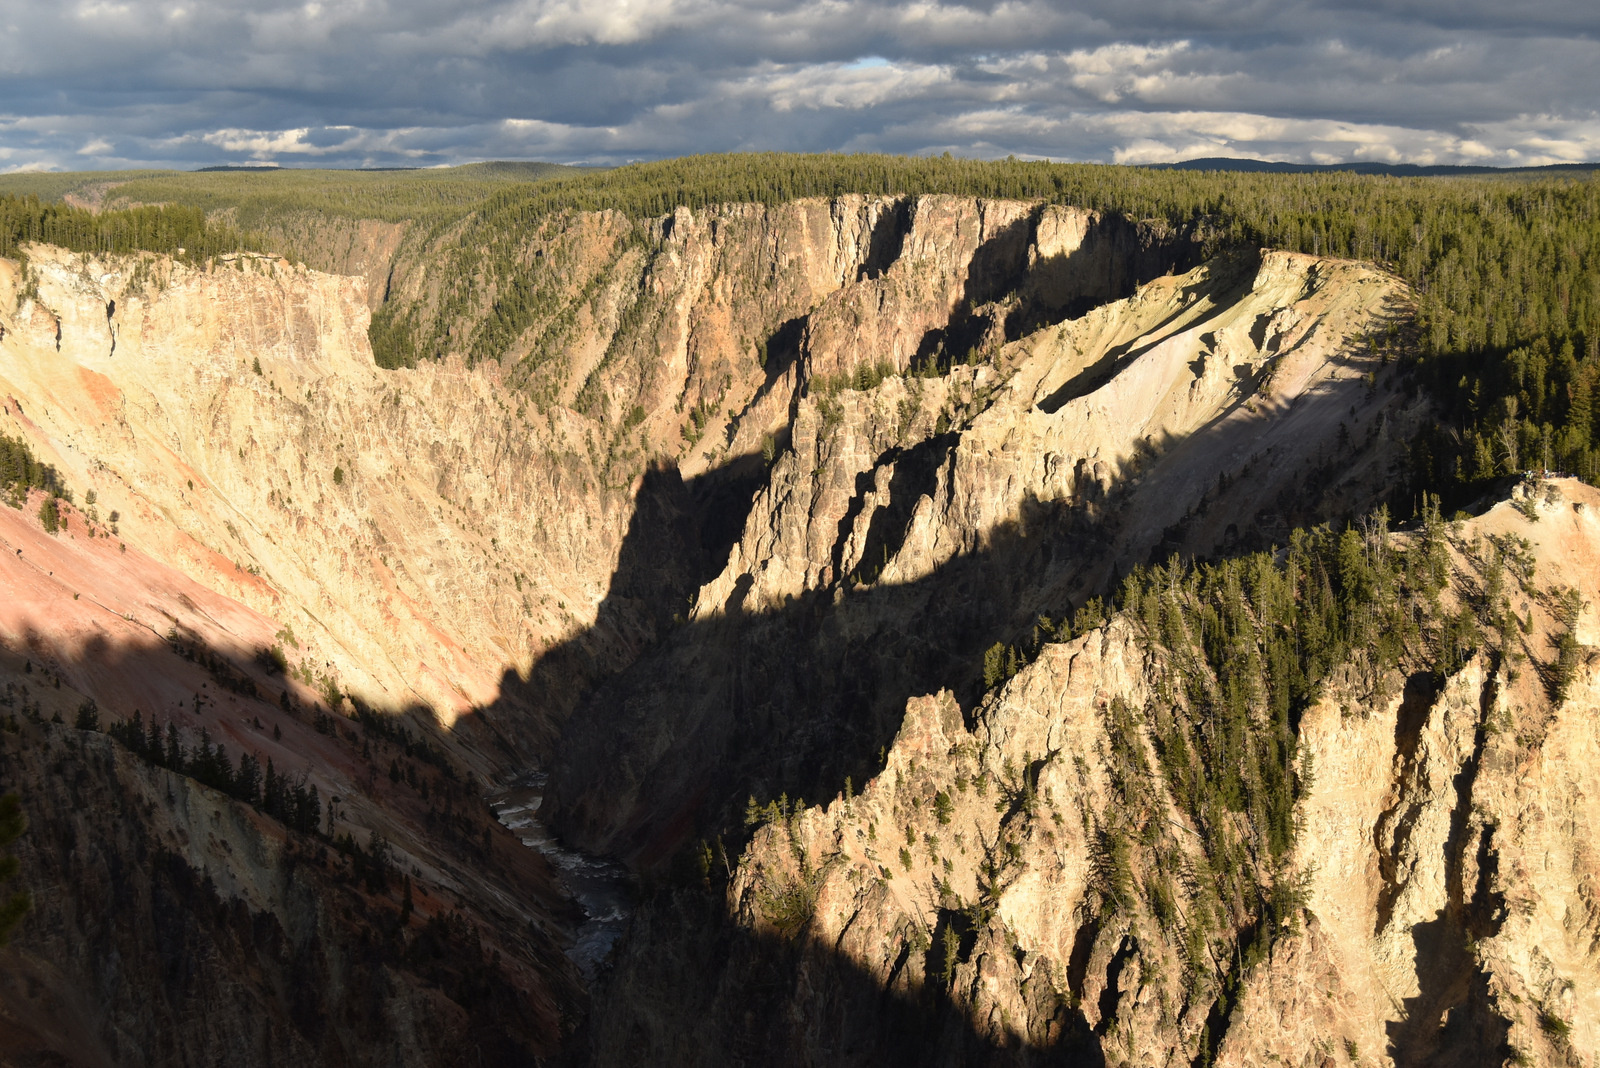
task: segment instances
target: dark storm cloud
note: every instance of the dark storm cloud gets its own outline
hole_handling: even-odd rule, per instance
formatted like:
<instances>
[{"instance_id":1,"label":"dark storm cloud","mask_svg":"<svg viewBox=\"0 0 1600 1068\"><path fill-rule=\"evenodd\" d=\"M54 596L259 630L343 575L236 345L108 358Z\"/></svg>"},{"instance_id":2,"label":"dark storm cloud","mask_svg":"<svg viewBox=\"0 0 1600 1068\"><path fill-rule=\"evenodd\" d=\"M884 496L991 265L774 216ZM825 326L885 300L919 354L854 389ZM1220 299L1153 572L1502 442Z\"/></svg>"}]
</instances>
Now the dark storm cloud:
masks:
<instances>
[{"instance_id":1,"label":"dark storm cloud","mask_svg":"<svg viewBox=\"0 0 1600 1068\"><path fill-rule=\"evenodd\" d=\"M1600 22L1590 0L1514 5L1484 0L1350 0L1341 4L1252 0L1094 0L1069 6L1022 0L965 4L831 0L809 4L718 0L312 0L300 3L178 0L21 0L0 14L0 168L172 165L272 160L287 164L427 164L502 157L608 161L733 149L877 150L1150 162L1203 154L1323 161L1364 159L1511 164L1600 158Z\"/></svg>"}]
</instances>

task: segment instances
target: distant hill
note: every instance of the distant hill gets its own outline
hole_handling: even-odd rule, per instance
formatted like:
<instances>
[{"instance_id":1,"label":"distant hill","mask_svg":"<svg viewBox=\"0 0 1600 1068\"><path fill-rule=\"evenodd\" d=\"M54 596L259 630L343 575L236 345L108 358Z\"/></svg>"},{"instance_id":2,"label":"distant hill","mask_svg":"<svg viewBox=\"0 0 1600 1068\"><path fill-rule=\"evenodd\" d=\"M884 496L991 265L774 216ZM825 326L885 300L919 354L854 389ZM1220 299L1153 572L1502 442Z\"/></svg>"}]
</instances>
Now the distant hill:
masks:
<instances>
[{"instance_id":1,"label":"distant hill","mask_svg":"<svg viewBox=\"0 0 1600 1068\"><path fill-rule=\"evenodd\" d=\"M331 170L357 173L424 172L451 172L479 176L491 175L508 178L533 178L544 177L556 172L604 170L608 168L589 164L571 165L537 161L485 161L451 167L426 167L404 166L335 168L306 168L282 167L277 164L222 164L195 168L192 173L231 172L257 173L301 170L321 172Z\"/></svg>"},{"instance_id":2,"label":"distant hill","mask_svg":"<svg viewBox=\"0 0 1600 1068\"><path fill-rule=\"evenodd\" d=\"M1389 164L1374 162L1356 162L1336 164L1304 164L1220 157L1206 157L1174 163L1150 165L1150 169L1225 172L1302 174L1340 172L1401 177L1474 176L1494 175L1557 174L1568 172L1592 172L1600 169L1600 163L1559 164L1524 168L1506 168L1482 166L1446 165Z\"/></svg>"}]
</instances>

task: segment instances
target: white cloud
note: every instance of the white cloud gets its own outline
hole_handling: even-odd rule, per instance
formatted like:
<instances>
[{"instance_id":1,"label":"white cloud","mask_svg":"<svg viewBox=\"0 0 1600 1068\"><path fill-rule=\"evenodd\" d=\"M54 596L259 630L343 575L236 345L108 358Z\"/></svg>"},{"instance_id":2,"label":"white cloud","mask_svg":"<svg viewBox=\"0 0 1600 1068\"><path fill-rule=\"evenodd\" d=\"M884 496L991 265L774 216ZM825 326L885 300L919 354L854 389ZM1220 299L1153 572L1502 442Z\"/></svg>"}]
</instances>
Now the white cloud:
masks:
<instances>
[{"instance_id":1,"label":"white cloud","mask_svg":"<svg viewBox=\"0 0 1600 1068\"><path fill-rule=\"evenodd\" d=\"M506 47L515 44L591 44L614 45L637 42L666 26L685 20L689 13L672 0L543 0L537 3L515 6L487 24L497 38L485 42L492 47Z\"/></svg>"},{"instance_id":2,"label":"white cloud","mask_svg":"<svg viewBox=\"0 0 1600 1068\"><path fill-rule=\"evenodd\" d=\"M302 128L274 132L225 129L204 134L200 140L232 153L246 153L256 159L269 159L278 154L295 153L320 154L315 146L306 145L303 139L310 130Z\"/></svg>"},{"instance_id":3,"label":"white cloud","mask_svg":"<svg viewBox=\"0 0 1600 1068\"><path fill-rule=\"evenodd\" d=\"M815 65L794 70L761 70L729 88L736 92L750 92L768 98L774 111L782 113L796 109L839 108L857 110L924 94L934 87L950 81L950 70L937 66L900 65L881 60L868 66L859 63Z\"/></svg>"}]
</instances>

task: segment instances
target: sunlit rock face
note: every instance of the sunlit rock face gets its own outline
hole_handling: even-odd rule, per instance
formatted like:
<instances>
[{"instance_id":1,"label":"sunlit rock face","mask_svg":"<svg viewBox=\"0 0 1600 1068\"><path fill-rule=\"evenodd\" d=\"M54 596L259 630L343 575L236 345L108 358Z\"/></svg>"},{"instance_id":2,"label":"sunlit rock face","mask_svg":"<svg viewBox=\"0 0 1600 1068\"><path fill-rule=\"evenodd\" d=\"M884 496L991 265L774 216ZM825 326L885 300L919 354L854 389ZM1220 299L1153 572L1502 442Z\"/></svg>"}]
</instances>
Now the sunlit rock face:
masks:
<instances>
[{"instance_id":1,"label":"sunlit rock face","mask_svg":"<svg viewBox=\"0 0 1600 1068\"><path fill-rule=\"evenodd\" d=\"M1261 942L1250 909L1218 898L1189 804L1163 778L1161 738L1126 734L1116 711L1183 705L1162 643L1128 617L1071 636L1060 620L1143 565L1281 547L1292 528L1363 514L1386 500L1426 405L1389 361L1411 321L1405 287L1371 266L1267 250L1203 258L1202 236L1061 206L952 197L841 199L727 206L638 221L602 211L546 219L517 240L540 310L490 358L465 359L506 293L445 309L427 250L378 225L328 237L343 277L252 254L200 265L29 248L27 268L0 261L0 429L56 468L74 497L56 534L41 528L39 493L0 511L0 646L19 733L4 736L2 784L38 798L23 867L41 906L13 949L0 1017L71 1061L193 1063L247 1034L260 1063L516 1063L557 1055L603 1063L1227 1063L1486 1063L1512 1049L1541 1064L1594 1055L1594 908L1595 684L1587 659L1557 703L1543 674L1563 626L1549 588L1564 583L1590 602L1571 628L1581 646L1595 644L1596 497L1565 482L1454 527L1444 613L1486 583L1483 545L1524 537L1534 577L1514 596L1526 660L1479 653L1435 680L1336 673L1299 718L1294 852L1259 878L1295 887L1299 929ZM610 964L589 984L565 954L583 918L548 864L493 821L484 790L536 765L551 776L538 815L572 847L624 861L644 877L643 902ZM73 724L91 697L106 727L138 713L272 765L323 804L315 834ZM391 298L454 317L440 356L397 371L376 368L366 334L378 278ZM180 980L154 931L167 923L203 964ZM371 877L341 836L369 856L377 834L389 843L387 878ZM112 884L134 886L135 906L103 906ZM1130 853L1108 851L1107 827L1130 827Z\"/></svg>"}]
</instances>

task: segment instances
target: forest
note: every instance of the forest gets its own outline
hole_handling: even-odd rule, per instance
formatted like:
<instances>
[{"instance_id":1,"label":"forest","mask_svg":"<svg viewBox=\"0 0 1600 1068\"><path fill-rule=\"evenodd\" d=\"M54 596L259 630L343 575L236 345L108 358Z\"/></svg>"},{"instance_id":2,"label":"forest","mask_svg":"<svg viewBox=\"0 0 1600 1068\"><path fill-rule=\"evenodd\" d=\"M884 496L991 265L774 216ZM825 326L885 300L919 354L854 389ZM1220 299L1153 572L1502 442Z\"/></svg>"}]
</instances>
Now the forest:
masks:
<instances>
[{"instance_id":1,"label":"forest","mask_svg":"<svg viewBox=\"0 0 1600 1068\"><path fill-rule=\"evenodd\" d=\"M24 243L37 242L94 254L126 253L137 251L171 254L194 262L246 247L244 238L231 227L208 222L203 209L185 205L146 206L96 214L86 209L43 201L33 195L0 195L0 255L17 259Z\"/></svg>"},{"instance_id":2,"label":"forest","mask_svg":"<svg viewBox=\"0 0 1600 1068\"><path fill-rule=\"evenodd\" d=\"M0 195L35 196L45 202L58 202L69 195L82 202L95 201L110 213L160 203L200 209L211 218L222 212L243 230L261 230L289 215L308 213L330 217L410 222L441 212L457 217L503 187L584 175L586 169L546 163L488 163L424 170L324 170L261 168L195 172L151 171L0 174Z\"/></svg>"}]
</instances>

